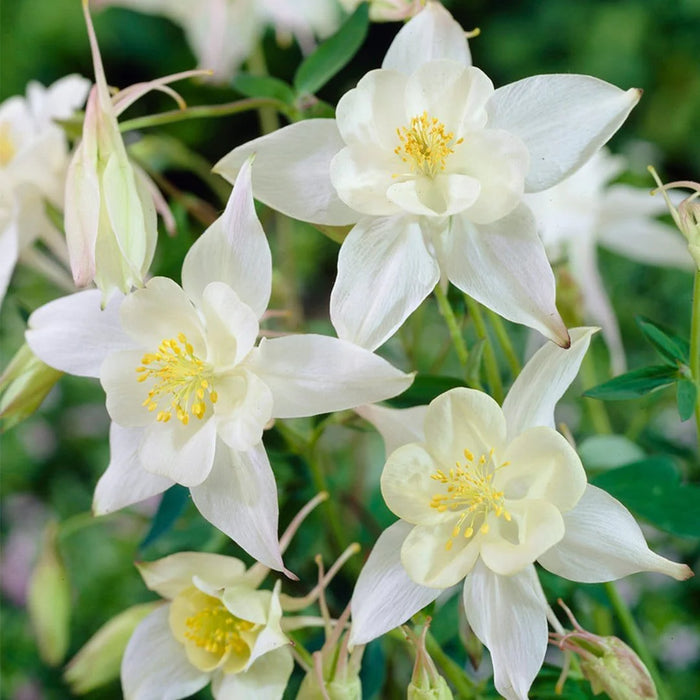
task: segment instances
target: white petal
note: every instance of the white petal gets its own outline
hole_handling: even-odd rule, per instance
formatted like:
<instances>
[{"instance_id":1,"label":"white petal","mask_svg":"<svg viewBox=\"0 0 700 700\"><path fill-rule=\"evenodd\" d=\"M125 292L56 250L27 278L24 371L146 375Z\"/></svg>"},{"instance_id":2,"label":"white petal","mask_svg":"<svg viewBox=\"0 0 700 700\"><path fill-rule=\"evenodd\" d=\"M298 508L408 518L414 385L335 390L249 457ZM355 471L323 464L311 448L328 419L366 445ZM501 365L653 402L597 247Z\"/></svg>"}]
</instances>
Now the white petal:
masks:
<instances>
[{"instance_id":1,"label":"white petal","mask_svg":"<svg viewBox=\"0 0 700 700\"><path fill-rule=\"evenodd\" d=\"M182 286L191 299L198 303L205 288L210 282L217 281L224 282L235 290L241 300L260 317L267 307L271 286L271 253L265 234L255 212L251 186L251 169L249 161L245 161L236 179L234 188L223 215L214 222L191 247L185 258L182 269Z\"/></svg>"},{"instance_id":2,"label":"white petal","mask_svg":"<svg viewBox=\"0 0 700 700\"><path fill-rule=\"evenodd\" d=\"M257 659L247 672L232 674L224 674L213 684L214 696L217 700L237 700L241 698L254 698L258 700L281 700L294 666L292 654L290 648L281 648L270 652Z\"/></svg>"},{"instance_id":3,"label":"white petal","mask_svg":"<svg viewBox=\"0 0 700 700\"><path fill-rule=\"evenodd\" d=\"M414 614L437 598L441 590L418 585L409 578L400 561L401 545L413 526L398 520L381 534L360 573L352 597L352 624L350 638L351 645L364 644L378 637L405 622Z\"/></svg>"},{"instance_id":4,"label":"white petal","mask_svg":"<svg viewBox=\"0 0 700 700\"><path fill-rule=\"evenodd\" d=\"M568 334L555 305L555 280L542 243L537 234L534 220L527 207L521 205L507 216L491 224L475 225L468 221L465 214L453 217L444 264L448 278L457 287L506 319L532 327L563 346L568 346Z\"/></svg>"},{"instance_id":5,"label":"white petal","mask_svg":"<svg viewBox=\"0 0 700 700\"><path fill-rule=\"evenodd\" d=\"M214 170L233 183L238 171L251 155L257 155L252 171L253 193L255 197L269 206L294 218L324 225L345 225L355 223L358 215L340 200L330 181L330 160L345 146L333 119L311 119L298 122L240 146L223 158L215 165Z\"/></svg>"},{"instance_id":6,"label":"white petal","mask_svg":"<svg viewBox=\"0 0 700 700\"><path fill-rule=\"evenodd\" d=\"M408 443L424 441L424 423L427 406L417 406L404 409L394 409L374 404L356 407L355 412L373 425L379 432L384 440L386 456L390 455L397 448Z\"/></svg>"},{"instance_id":7,"label":"white petal","mask_svg":"<svg viewBox=\"0 0 700 700\"><path fill-rule=\"evenodd\" d=\"M533 355L514 382L503 404L509 435L511 439L532 426L545 426L554 428L554 407L574 379L589 345L591 336L598 329L592 328L577 328L571 330L571 348L563 349L552 343L547 343Z\"/></svg>"},{"instance_id":8,"label":"white petal","mask_svg":"<svg viewBox=\"0 0 700 700\"><path fill-rule=\"evenodd\" d=\"M210 416L202 421L193 418L188 425L183 425L176 417L167 423L155 421L145 429L145 434L139 449L139 458L145 469L153 473L164 476L184 486L194 486L202 483L210 473L214 459L216 440L216 421Z\"/></svg>"},{"instance_id":9,"label":"white petal","mask_svg":"<svg viewBox=\"0 0 700 700\"><path fill-rule=\"evenodd\" d=\"M535 569L531 566L516 575L506 577L496 575L479 562L466 580L464 588L464 606L468 621L477 636L489 649L494 669L494 680L497 691L508 700L527 700L529 689L543 663L548 639L546 615L546 602Z\"/></svg>"},{"instance_id":10,"label":"white petal","mask_svg":"<svg viewBox=\"0 0 700 700\"><path fill-rule=\"evenodd\" d=\"M480 183L473 177L458 173L438 174L435 178L419 176L402 182L396 182L387 189L387 197L404 211L415 215L436 216L449 216L472 206L479 199L481 191Z\"/></svg>"},{"instance_id":11,"label":"white petal","mask_svg":"<svg viewBox=\"0 0 700 700\"><path fill-rule=\"evenodd\" d=\"M219 442L213 468L205 482L191 491L195 504L206 519L231 538L257 560L275 570L285 571L280 552L277 533L278 523L278 508L276 483L262 442L248 452L235 452Z\"/></svg>"},{"instance_id":12,"label":"white petal","mask_svg":"<svg viewBox=\"0 0 700 700\"><path fill-rule=\"evenodd\" d=\"M161 493L174 484L172 480L149 472L144 469L138 457L138 448L143 435L143 430L138 428L123 428L113 422L110 427L110 464L97 483L93 501L93 511L95 515L104 515L141 501Z\"/></svg>"},{"instance_id":13,"label":"white petal","mask_svg":"<svg viewBox=\"0 0 700 700\"><path fill-rule=\"evenodd\" d=\"M18 236L17 228L14 222L9 222L0 232L0 305L2 304L19 255Z\"/></svg>"},{"instance_id":14,"label":"white petal","mask_svg":"<svg viewBox=\"0 0 700 700\"><path fill-rule=\"evenodd\" d=\"M196 576L205 581L216 589L234 585L240 581L245 573L245 566L242 561L230 556L200 552L179 552L151 562L139 562L137 567L147 587L162 597L172 599L186 588L193 585L193 577Z\"/></svg>"},{"instance_id":15,"label":"white petal","mask_svg":"<svg viewBox=\"0 0 700 700\"><path fill-rule=\"evenodd\" d=\"M338 276L331 294L330 310L331 320L339 337L370 349L375 349L393 335L409 315L414 311L438 283L440 272L437 262L428 250L418 220L411 217L389 217L391 218L364 219L354 227L342 245L338 260Z\"/></svg>"},{"instance_id":16,"label":"white petal","mask_svg":"<svg viewBox=\"0 0 700 700\"><path fill-rule=\"evenodd\" d=\"M188 697L207 685L211 676L200 671L189 662L182 645L173 637L168 620L170 605L160 607L145 618L137 627L127 645L122 662L121 673L122 687L126 700L150 700L157 698L164 700L175 700Z\"/></svg>"},{"instance_id":17,"label":"white petal","mask_svg":"<svg viewBox=\"0 0 700 700\"><path fill-rule=\"evenodd\" d=\"M138 381L139 374L135 370L140 366L143 355L143 351L139 349L110 353L103 362L100 372L100 381L106 393L106 406L112 420L125 428L145 427L153 422L155 416L143 404L148 394L148 387Z\"/></svg>"},{"instance_id":18,"label":"white petal","mask_svg":"<svg viewBox=\"0 0 700 700\"><path fill-rule=\"evenodd\" d=\"M604 491L589 484L577 507L563 515L566 528L565 538L539 558L540 564L553 573L574 581L590 583L614 580L641 571L652 571L662 573L682 581L693 575L686 565L672 562L656 554L649 549L640 528L631 514L622 504Z\"/></svg>"},{"instance_id":19,"label":"white petal","mask_svg":"<svg viewBox=\"0 0 700 700\"><path fill-rule=\"evenodd\" d=\"M414 376L405 374L377 355L349 342L326 336L307 334L262 340L256 352L250 354L249 366L272 391L274 403L273 416L277 418L301 417L342 410L392 397L404 391L412 382Z\"/></svg>"},{"instance_id":20,"label":"white petal","mask_svg":"<svg viewBox=\"0 0 700 700\"><path fill-rule=\"evenodd\" d=\"M55 300L37 309L29 318L26 339L33 352L45 363L62 371L80 376L98 377L103 360L113 351L132 349L135 343L122 331L119 310L123 298L119 295L112 297L104 309L100 309L101 293L97 290L89 290Z\"/></svg>"},{"instance_id":21,"label":"white petal","mask_svg":"<svg viewBox=\"0 0 700 700\"><path fill-rule=\"evenodd\" d=\"M430 2L422 11L401 28L389 47L382 64L382 68L399 71L409 75L424 63L432 60L445 59L456 61L464 65L471 65L471 56L464 30L452 17L448 11L438 2Z\"/></svg>"},{"instance_id":22,"label":"white petal","mask_svg":"<svg viewBox=\"0 0 700 700\"><path fill-rule=\"evenodd\" d=\"M583 75L554 74L535 76L518 81L497 89L488 105L489 128L502 128L520 137L529 150L531 167L526 180L526 191L534 192L543 190L559 182L582 165L617 131L641 96L641 91L636 89L625 91L598 79Z\"/></svg>"}]
</instances>

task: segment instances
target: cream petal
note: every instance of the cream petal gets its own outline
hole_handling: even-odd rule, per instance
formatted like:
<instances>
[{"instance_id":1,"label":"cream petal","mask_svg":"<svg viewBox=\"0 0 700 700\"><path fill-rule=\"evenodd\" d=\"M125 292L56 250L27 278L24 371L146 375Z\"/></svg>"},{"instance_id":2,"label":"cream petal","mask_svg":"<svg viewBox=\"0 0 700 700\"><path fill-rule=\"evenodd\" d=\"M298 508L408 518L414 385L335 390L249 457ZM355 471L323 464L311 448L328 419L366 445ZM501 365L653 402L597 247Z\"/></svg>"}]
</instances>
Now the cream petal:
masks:
<instances>
[{"instance_id":1,"label":"cream petal","mask_svg":"<svg viewBox=\"0 0 700 700\"><path fill-rule=\"evenodd\" d=\"M121 665L121 679L124 696L129 700L150 700L156 697L166 700L175 700L190 696L206 686L210 678L209 674L203 673L189 663L182 644L176 641L171 632L168 620L170 606L163 606L148 615L137 627L127 645Z\"/></svg>"},{"instance_id":2,"label":"cream petal","mask_svg":"<svg viewBox=\"0 0 700 700\"><path fill-rule=\"evenodd\" d=\"M264 313L270 298L272 265L269 244L255 211L252 192L250 161L245 161L236 178L235 185L224 212L195 242L186 255L182 269L182 285L187 294L195 303L199 303L204 290L211 281L223 282L234 289L241 301L252 309L258 318Z\"/></svg>"},{"instance_id":3,"label":"cream petal","mask_svg":"<svg viewBox=\"0 0 700 700\"><path fill-rule=\"evenodd\" d=\"M502 576L511 576L520 572L563 538L565 528L562 516L558 508L546 500L525 500L512 502L506 499L505 505L512 518L510 525L499 518L496 524L491 520L489 533L483 538L480 548L481 558L484 564L495 573ZM517 530L517 542L503 536L504 531L511 532Z\"/></svg>"},{"instance_id":4,"label":"cream petal","mask_svg":"<svg viewBox=\"0 0 700 700\"><path fill-rule=\"evenodd\" d=\"M15 222L11 222L0 231L0 307L6 294L19 254L19 245L17 228Z\"/></svg>"},{"instance_id":5,"label":"cream petal","mask_svg":"<svg viewBox=\"0 0 700 700\"><path fill-rule=\"evenodd\" d=\"M125 428L144 427L152 423L155 417L143 404L147 397L149 387L138 381L139 375L136 370L140 366L144 354L142 350L128 350L120 352L111 353L103 362L100 373L100 381L106 393L106 407L113 421Z\"/></svg>"},{"instance_id":6,"label":"cream petal","mask_svg":"<svg viewBox=\"0 0 700 700\"><path fill-rule=\"evenodd\" d=\"M464 31L445 8L438 2L430 2L423 10L401 28L389 47L382 64L382 68L399 71L409 75L427 61L442 59L449 59L464 65L471 65L471 56Z\"/></svg>"},{"instance_id":7,"label":"cream petal","mask_svg":"<svg viewBox=\"0 0 700 700\"><path fill-rule=\"evenodd\" d=\"M144 469L138 456L138 449L143 436L143 428L123 428L113 422L110 427L109 439L110 445L110 461L107 469L97 483L93 500L93 511L95 515L105 515L130 505L134 504L161 493L173 485L173 481L163 476L152 474Z\"/></svg>"},{"instance_id":8,"label":"cream petal","mask_svg":"<svg viewBox=\"0 0 700 700\"><path fill-rule=\"evenodd\" d=\"M465 582L463 594L464 607L469 623L477 636L489 649L494 669L494 680L497 691L507 700L527 700L529 690L543 663L548 640L546 613L547 604L534 568L530 566L518 574L506 577L494 574L483 564L479 562Z\"/></svg>"},{"instance_id":9,"label":"cream petal","mask_svg":"<svg viewBox=\"0 0 700 700\"><path fill-rule=\"evenodd\" d=\"M494 480L494 487L505 492L505 499L544 499L563 512L572 509L580 499L586 487L586 476L582 463L575 450L564 437L549 427L539 426L529 428L515 438L508 446L501 458L509 464L498 471Z\"/></svg>"},{"instance_id":10,"label":"cream petal","mask_svg":"<svg viewBox=\"0 0 700 700\"><path fill-rule=\"evenodd\" d=\"M488 105L489 127L505 129L521 138L529 151L531 167L526 179L525 187L528 192L542 191L558 183L582 165L617 131L641 96L641 91L636 89L625 91L601 80L586 75L553 74L529 77L497 89Z\"/></svg>"},{"instance_id":11,"label":"cream petal","mask_svg":"<svg viewBox=\"0 0 700 700\"><path fill-rule=\"evenodd\" d=\"M412 442L424 442L424 423L427 406L417 406L404 409L395 409L373 404L356 407L355 412L373 425L379 432L384 440L385 448L385 453L387 457L399 447Z\"/></svg>"},{"instance_id":12,"label":"cream petal","mask_svg":"<svg viewBox=\"0 0 700 700\"><path fill-rule=\"evenodd\" d=\"M277 418L301 417L342 410L392 397L404 391L413 381L413 375L404 374L381 357L350 342L326 336L305 334L263 340L247 362L247 366L270 388L273 396L273 416Z\"/></svg>"},{"instance_id":13,"label":"cream petal","mask_svg":"<svg viewBox=\"0 0 700 700\"><path fill-rule=\"evenodd\" d=\"M402 544L411 529L411 525L402 521L397 521L381 534L361 571L354 589L351 602L352 616L352 625L350 635L350 645L365 644L405 622L414 614L437 598L442 590L418 585L409 578L400 561L400 552Z\"/></svg>"},{"instance_id":14,"label":"cream petal","mask_svg":"<svg viewBox=\"0 0 700 700\"><path fill-rule=\"evenodd\" d=\"M540 425L554 428L554 407L575 378L596 328L583 327L570 330L571 345L568 349L564 349L553 343L546 343L532 357L523 368L510 389L503 403L503 412L507 421L509 440L531 427Z\"/></svg>"},{"instance_id":15,"label":"cream petal","mask_svg":"<svg viewBox=\"0 0 700 700\"><path fill-rule=\"evenodd\" d=\"M491 224L474 226L468 219L468 212L453 217L445 260L446 275L454 285L506 319L532 327L564 347L569 345L568 334L555 305L555 280L542 243L537 234L533 216L523 204L507 216Z\"/></svg>"},{"instance_id":16,"label":"cream petal","mask_svg":"<svg viewBox=\"0 0 700 700\"><path fill-rule=\"evenodd\" d=\"M412 217L390 217L374 219L364 218L352 230L341 247L338 259L338 275L331 294L330 307L331 320L339 337L369 349L377 348L396 332L406 319L432 291L439 280L440 272L437 261L428 250L420 222Z\"/></svg>"},{"instance_id":17,"label":"cream petal","mask_svg":"<svg viewBox=\"0 0 700 700\"><path fill-rule=\"evenodd\" d=\"M291 650L285 647L270 652L258 658L252 666L245 672L233 674L222 674L213 685L215 700L236 700L240 698L254 698L258 700L281 700L292 672L294 664Z\"/></svg>"},{"instance_id":18,"label":"cream petal","mask_svg":"<svg viewBox=\"0 0 700 700\"><path fill-rule=\"evenodd\" d=\"M481 185L475 178L457 173L438 174L433 178L422 176L417 176L402 182L396 182L387 189L387 197L404 211L416 215L433 216L449 216L460 212L472 206L480 197Z\"/></svg>"},{"instance_id":19,"label":"cream petal","mask_svg":"<svg viewBox=\"0 0 700 700\"><path fill-rule=\"evenodd\" d=\"M253 193L255 197L269 206L294 218L318 224L340 226L355 223L358 217L356 213L340 200L330 180L330 161L345 146L333 119L310 119L293 124L240 146L219 161L213 169L232 183L243 165L252 155L256 156L252 173Z\"/></svg>"},{"instance_id":20,"label":"cream petal","mask_svg":"<svg viewBox=\"0 0 700 700\"><path fill-rule=\"evenodd\" d=\"M483 392L464 388L457 388L448 391L439 396L429 404L425 420L426 446L439 468L445 471L454 467L457 462L464 464L465 460L464 449L469 450L477 460L482 455L488 456L490 450L495 449L499 454L505 440L505 422L500 407L492 398Z\"/></svg>"},{"instance_id":21,"label":"cream petal","mask_svg":"<svg viewBox=\"0 0 700 700\"><path fill-rule=\"evenodd\" d=\"M672 562L656 554L649 549L639 526L626 508L618 501L604 491L589 484L584 494L575 508L564 515L566 531L564 538L556 545L539 557L540 564L549 571L574 581L589 583L609 581L642 571L655 571L683 581L694 574L686 565Z\"/></svg>"}]
</instances>

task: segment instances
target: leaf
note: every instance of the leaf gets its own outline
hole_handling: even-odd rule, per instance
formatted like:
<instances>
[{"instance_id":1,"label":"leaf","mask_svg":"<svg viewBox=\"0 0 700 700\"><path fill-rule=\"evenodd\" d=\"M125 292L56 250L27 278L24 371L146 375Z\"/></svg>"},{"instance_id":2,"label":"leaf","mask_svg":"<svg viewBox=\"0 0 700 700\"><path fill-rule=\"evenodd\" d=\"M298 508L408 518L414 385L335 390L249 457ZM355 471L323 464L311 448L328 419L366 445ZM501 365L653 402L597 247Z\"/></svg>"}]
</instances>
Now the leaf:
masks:
<instances>
[{"instance_id":1,"label":"leaf","mask_svg":"<svg viewBox=\"0 0 700 700\"><path fill-rule=\"evenodd\" d=\"M670 332L662 329L647 319L640 316L635 319L638 326L647 339L664 358L675 364L679 363L684 364L688 364L689 360L689 346L686 340Z\"/></svg>"},{"instance_id":2,"label":"leaf","mask_svg":"<svg viewBox=\"0 0 700 700\"><path fill-rule=\"evenodd\" d=\"M681 420L685 421L691 418L694 413L697 396L697 387L690 379L680 378L677 383L677 404Z\"/></svg>"},{"instance_id":3,"label":"leaf","mask_svg":"<svg viewBox=\"0 0 700 700\"><path fill-rule=\"evenodd\" d=\"M584 392L584 396L604 400L626 400L640 397L658 388L674 383L678 377L678 367L665 365L657 365L643 368L626 373L594 387Z\"/></svg>"},{"instance_id":4,"label":"leaf","mask_svg":"<svg viewBox=\"0 0 700 700\"><path fill-rule=\"evenodd\" d=\"M265 97L279 100L290 106L294 104L296 97L294 91L288 84L281 80L270 76L258 76L247 73L238 73L232 81L232 87L245 96L250 97Z\"/></svg>"},{"instance_id":5,"label":"leaf","mask_svg":"<svg viewBox=\"0 0 700 700\"><path fill-rule=\"evenodd\" d=\"M647 520L657 527L672 534L685 537L700 537L700 487L693 485L680 483L680 475L671 459L663 455L636 462L604 473L592 480L594 484L617 498L635 514Z\"/></svg>"},{"instance_id":6,"label":"leaf","mask_svg":"<svg viewBox=\"0 0 700 700\"><path fill-rule=\"evenodd\" d=\"M142 549L152 544L170 529L174 524L184 509L189 497L189 490L182 486L176 484L164 492L163 496L152 522L151 527L141 543L140 548Z\"/></svg>"},{"instance_id":7,"label":"leaf","mask_svg":"<svg viewBox=\"0 0 700 700\"><path fill-rule=\"evenodd\" d=\"M620 435L595 435L584 440L578 447L578 452L584 465L587 469L602 470L607 470L619 467L645 458L645 453L640 447L624 436Z\"/></svg>"},{"instance_id":8,"label":"leaf","mask_svg":"<svg viewBox=\"0 0 700 700\"><path fill-rule=\"evenodd\" d=\"M447 377L435 375L417 375L412 385L405 391L401 395L387 401L393 408L403 408L428 404L439 395L453 388L465 386L464 381L458 378Z\"/></svg>"},{"instance_id":9,"label":"leaf","mask_svg":"<svg viewBox=\"0 0 700 700\"><path fill-rule=\"evenodd\" d=\"M367 3L362 3L357 9L343 24L335 34L321 44L301 63L294 77L294 87L299 94L313 94L323 86L346 65L359 49L365 39L369 24L369 9Z\"/></svg>"}]
</instances>

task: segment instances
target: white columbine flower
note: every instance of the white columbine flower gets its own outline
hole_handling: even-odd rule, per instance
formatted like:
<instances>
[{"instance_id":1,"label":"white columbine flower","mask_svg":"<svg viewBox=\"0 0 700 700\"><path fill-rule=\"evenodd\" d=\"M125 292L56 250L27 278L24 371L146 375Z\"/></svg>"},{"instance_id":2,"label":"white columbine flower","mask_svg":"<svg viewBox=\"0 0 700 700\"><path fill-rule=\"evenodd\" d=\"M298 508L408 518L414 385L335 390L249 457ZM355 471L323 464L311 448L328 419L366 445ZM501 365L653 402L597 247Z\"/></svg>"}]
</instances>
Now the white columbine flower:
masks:
<instances>
[{"instance_id":1,"label":"white columbine flower","mask_svg":"<svg viewBox=\"0 0 700 700\"><path fill-rule=\"evenodd\" d=\"M94 507L97 514L109 512L166 490L174 481L190 488L194 502L205 517L263 563L277 569L283 568L277 542L277 497L274 479L261 438L270 419L301 417L340 410L397 395L413 380L371 352L339 339L317 335L297 335L256 341L271 290L271 257L267 240L255 213L251 191L249 164L240 173L224 214L192 246L183 263L182 288L168 278L156 277L127 297L115 296L101 312L99 291L87 291L49 303L31 315L26 339L35 354L48 364L69 373L100 378L107 395L107 408L113 421L110 433L111 462L96 488Z\"/></svg>"},{"instance_id":2,"label":"white columbine flower","mask_svg":"<svg viewBox=\"0 0 700 700\"><path fill-rule=\"evenodd\" d=\"M532 327L566 347L570 338L556 309L554 278L532 216L522 201L525 192L546 190L580 167L617 130L639 98L639 90L624 91L595 78L577 75L545 75L528 78L495 90L489 78L472 64L464 31L439 3L431 3L399 31L379 69L370 72L338 102L337 119L305 120L236 148L214 168L230 180L250 154L258 153L253 185L256 197L290 216L325 226L354 225L339 251L338 275L331 297L331 318L339 336L373 349L389 338L438 283L448 281L506 318Z\"/></svg>"},{"instance_id":3,"label":"white columbine flower","mask_svg":"<svg viewBox=\"0 0 700 700\"><path fill-rule=\"evenodd\" d=\"M304 52L309 53L315 46L315 37L324 38L333 33L340 24L341 12L336 0L200 0L196 2L189 0L100 0L95 4L121 6L141 12L162 15L182 26L191 48L201 68L213 71L212 81L223 82L230 80L261 39L267 26L275 27L280 43L286 43L291 36L295 38Z\"/></svg>"},{"instance_id":4,"label":"white columbine flower","mask_svg":"<svg viewBox=\"0 0 700 700\"><path fill-rule=\"evenodd\" d=\"M685 242L673 229L654 218L666 212L663 200L649 196L648 190L624 184L607 185L625 169L624 159L603 149L576 173L546 192L526 195L524 200L535 215L539 232L552 263L565 261L579 287L587 319L600 325L611 355L613 374L619 374L625 370L625 358L618 323L598 271L596 249L597 244L641 263L692 270L692 262L687 253Z\"/></svg>"},{"instance_id":5,"label":"white columbine flower","mask_svg":"<svg viewBox=\"0 0 700 700\"><path fill-rule=\"evenodd\" d=\"M258 589L259 578L254 568L247 571L243 562L232 557L194 552L182 552L151 562L138 564L138 568L147 586L169 602L148 615L137 627L128 644L122 661L121 676L124 695L127 700L149 700L153 698L182 698L190 696L211 682L213 696L219 700L248 697L259 697L274 700L281 698L293 668L293 660L288 640L281 628L280 581L272 591Z\"/></svg>"},{"instance_id":6,"label":"white columbine flower","mask_svg":"<svg viewBox=\"0 0 700 700\"><path fill-rule=\"evenodd\" d=\"M45 209L47 201L59 210L63 210L64 187L68 162L68 143L63 129L55 123L54 119L67 119L84 103L89 87L89 80L77 75L68 75L47 88L35 82L28 83L26 98L14 96L0 104L0 304L3 299L18 258L39 267L45 274L62 285L72 287L70 276L57 262L30 246L35 240L40 239L46 244L56 258L67 266L68 260L65 241L47 217Z\"/></svg>"},{"instance_id":7,"label":"white columbine flower","mask_svg":"<svg viewBox=\"0 0 700 700\"><path fill-rule=\"evenodd\" d=\"M359 412L373 422L393 445L402 444L389 455L381 480L382 492L389 508L401 519L382 533L360 575L352 599L353 625L350 642L365 643L402 623L446 589L464 579L463 597L466 616L475 633L491 652L497 690L509 700L523 700L543 661L547 642L546 602L534 566L535 560L551 572L579 582L609 581L639 571L658 571L682 580L693 574L687 566L673 563L650 551L638 525L625 507L605 492L588 484L577 453L554 428L553 407L576 375L594 329L572 329L572 347L566 351L548 342L527 364L506 397L502 410L488 395L469 389L454 389L436 398L429 406L405 411L366 406Z\"/></svg>"}]
</instances>

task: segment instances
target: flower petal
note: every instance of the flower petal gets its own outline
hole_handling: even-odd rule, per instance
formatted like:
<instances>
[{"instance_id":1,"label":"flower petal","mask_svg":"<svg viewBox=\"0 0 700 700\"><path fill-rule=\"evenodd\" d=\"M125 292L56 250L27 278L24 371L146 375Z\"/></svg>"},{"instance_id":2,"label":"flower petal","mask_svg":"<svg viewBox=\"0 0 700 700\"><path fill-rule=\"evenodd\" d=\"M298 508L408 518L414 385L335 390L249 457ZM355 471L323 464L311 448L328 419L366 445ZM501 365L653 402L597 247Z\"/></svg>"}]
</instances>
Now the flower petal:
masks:
<instances>
[{"instance_id":1,"label":"flower petal","mask_svg":"<svg viewBox=\"0 0 700 700\"><path fill-rule=\"evenodd\" d=\"M95 515L104 515L141 501L161 493L174 484L172 480L145 470L138 457L138 448L143 436L143 428L124 428L113 422L110 427L110 464L97 483L93 501L93 511Z\"/></svg>"},{"instance_id":2,"label":"flower petal","mask_svg":"<svg viewBox=\"0 0 700 700\"><path fill-rule=\"evenodd\" d=\"M546 426L554 429L554 411L555 405L575 378L589 345L591 336L596 332L596 328L583 327L570 330L572 343L570 349L563 349L552 343L547 343L532 356L514 382L503 404L503 412L506 418L508 433L511 439L533 426Z\"/></svg>"},{"instance_id":3,"label":"flower petal","mask_svg":"<svg viewBox=\"0 0 700 700\"><path fill-rule=\"evenodd\" d=\"M257 155L252 173L253 193L255 197L269 206L294 218L322 225L344 225L356 223L358 215L341 201L330 181L330 164L332 157L344 147L334 119L310 119L293 124L240 146L232 151L215 165L214 170L233 183L239 170L251 155Z\"/></svg>"},{"instance_id":4,"label":"flower petal","mask_svg":"<svg viewBox=\"0 0 700 700\"><path fill-rule=\"evenodd\" d=\"M399 394L411 384L413 377L398 370L382 358L350 342L326 336L306 334L262 340L258 349L251 354L248 365L272 391L274 403L272 417L281 418L301 417L353 408L364 403L379 401Z\"/></svg>"},{"instance_id":5,"label":"flower petal","mask_svg":"<svg viewBox=\"0 0 700 700\"><path fill-rule=\"evenodd\" d=\"M540 564L549 571L574 581L589 583L609 581L642 571L652 571L668 575L678 580L685 580L694 574L686 565L672 562L656 554L649 549L640 528L631 514L621 503L601 489L588 484L584 494L576 507L564 515L566 530L564 538L539 558Z\"/></svg>"},{"instance_id":6,"label":"flower petal","mask_svg":"<svg viewBox=\"0 0 700 700\"><path fill-rule=\"evenodd\" d=\"M402 544L413 526L402 521L397 521L381 534L360 573L352 597L352 624L350 638L350 645L364 644L405 622L414 614L437 598L442 589L428 588L414 583L408 576L400 561L400 552Z\"/></svg>"},{"instance_id":7,"label":"flower petal","mask_svg":"<svg viewBox=\"0 0 700 700\"><path fill-rule=\"evenodd\" d=\"M104 309L100 309L101 293L97 290L88 290L52 301L36 310L29 318L26 339L33 353L47 364L62 371L79 376L98 377L103 360L113 351L133 349L134 343L122 329L119 312L123 299L120 294L112 297Z\"/></svg>"},{"instance_id":8,"label":"flower petal","mask_svg":"<svg viewBox=\"0 0 700 700\"><path fill-rule=\"evenodd\" d=\"M641 91L636 89L624 91L604 81L585 75L554 74L529 77L497 89L488 105L489 128L501 128L521 137L529 151L531 168L526 179L526 192L537 192L555 185L582 165L617 131L641 96Z\"/></svg>"},{"instance_id":9,"label":"flower petal","mask_svg":"<svg viewBox=\"0 0 700 700\"><path fill-rule=\"evenodd\" d=\"M471 56L464 30L452 17L448 11L438 2L429 2L425 9L403 26L390 45L382 64L382 68L394 70L410 75L424 63L432 60L447 59L471 66Z\"/></svg>"},{"instance_id":10,"label":"flower petal","mask_svg":"<svg viewBox=\"0 0 700 700\"><path fill-rule=\"evenodd\" d=\"M189 297L198 305L206 285L214 281L223 282L235 290L239 298L256 313L258 318L264 313L270 298L272 265L269 245L255 211L252 192L250 159L243 163L223 215L216 220L191 247L185 258L182 269L182 285Z\"/></svg>"},{"instance_id":11,"label":"flower petal","mask_svg":"<svg viewBox=\"0 0 700 700\"><path fill-rule=\"evenodd\" d=\"M188 697L207 685L211 674L203 673L189 663L182 644L173 637L168 620L170 606L162 606L147 616L137 627L127 645L122 662L121 671L121 679L124 696L129 700L150 700L157 697L166 700L175 700Z\"/></svg>"},{"instance_id":12,"label":"flower petal","mask_svg":"<svg viewBox=\"0 0 700 700\"><path fill-rule=\"evenodd\" d=\"M427 406L417 406L404 409L395 409L373 404L356 407L355 412L373 425L380 432L385 444L385 453L387 457L397 448L410 442L424 442L424 423Z\"/></svg>"},{"instance_id":13,"label":"flower petal","mask_svg":"<svg viewBox=\"0 0 700 700\"><path fill-rule=\"evenodd\" d=\"M11 279L19 254L19 246L17 226L14 221L6 222L0 233L0 306L1 306Z\"/></svg>"},{"instance_id":14,"label":"flower petal","mask_svg":"<svg viewBox=\"0 0 700 700\"><path fill-rule=\"evenodd\" d=\"M221 674L215 678L213 685L214 697L218 700L232 700L236 698L254 698L258 700L281 700L293 669L294 664L291 649L284 647L272 651L258 658L247 671L239 673Z\"/></svg>"},{"instance_id":15,"label":"flower petal","mask_svg":"<svg viewBox=\"0 0 700 700\"><path fill-rule=\"evenodd\" d=\"M505 318L532 327L564 347L569 345L568 334L555 305L555 280L542 243L537 234L534 219L526 206L520 205L513 212L493 223L485 225L474 225L463 215L453 217L445 254L441 262L450 281L467 294Z\"/></svg>"},{"instance_id":16,"label":"flower petal","mask_svg":"<svg viewBox=\"0 0 700 700\"><path fill-rule=\"evenodd\" d=\"M463 596L465 612L469 623L477 636L489 649L494 669L494 680L497 691L508 700L527 700L529 689L543 663L548 640L546 614L547 604L533 565L517 574L508 577L496 575L479 561L465 581Z\"/></svg>"},{"instance_id":17,"label":"flower petal","mask_svg":"<svg viewBox=\"0 0 700 700\"><path fill-rule=\"evenodd\" d=\"M419 221L412 217L362 219L353 229L343 243L338 257L338 276L331 294L330 309L331 320L339 337L370 349L375 349L387 340L435 287L440 275L438 264L427 248Z\"/></svg>"},{"instance_id":18,"label":"flower petal","mask_svg":"<svg viewBox=\"0 0 700 700\"><path fill-rule=\"evenodd\" d=\"M216 527L230 537L254 558L272 569L285 571L280 552L277 533L278 523L278 508L276 483L262 442L247 452L233 451L219 441L213 467L205 482L191 490L193 500L203 516Z\"/></svg>"},{"instance_id":19,"label":"flower petal","mask_svg":"<svg viewBox=\"0 0 700 700\"><path fill-rule=\"evenodd\" d=\"M106 407L112 420L122 427L127 428L145 427L153 422L155 416L143 405L148 393L148 388L138 381L139 375L136 370L140 367L143 356L142 350L128 350L110 353L103 362L100 372L100 381L106 393Z\"/></svg>"},{"instance_id":20,"label":"flower petal","mask_svg":"<svg viewBox=\"0 0 700 700\"><path fill-rule=\"evenodd\" d=\"M193 552L179 552L151 562L138 562L137 567L147 587L162 597L172 599L185 589L193 585L193 577L197 576L215 588L222 588L237 584L245 573L245 566L243 562L231 556L191 551Z\"/></svg>"}]
</instances>

